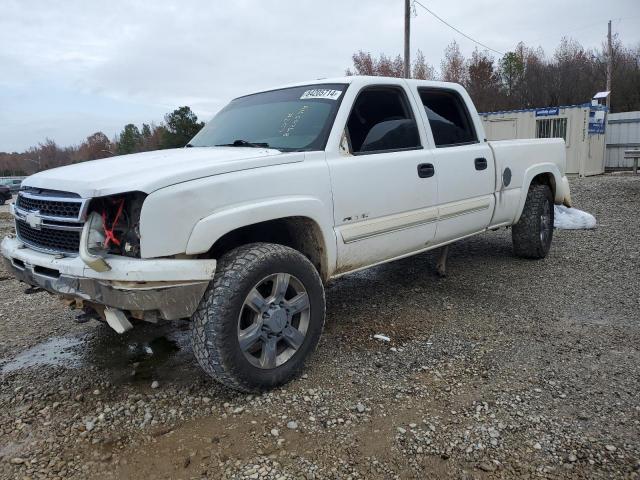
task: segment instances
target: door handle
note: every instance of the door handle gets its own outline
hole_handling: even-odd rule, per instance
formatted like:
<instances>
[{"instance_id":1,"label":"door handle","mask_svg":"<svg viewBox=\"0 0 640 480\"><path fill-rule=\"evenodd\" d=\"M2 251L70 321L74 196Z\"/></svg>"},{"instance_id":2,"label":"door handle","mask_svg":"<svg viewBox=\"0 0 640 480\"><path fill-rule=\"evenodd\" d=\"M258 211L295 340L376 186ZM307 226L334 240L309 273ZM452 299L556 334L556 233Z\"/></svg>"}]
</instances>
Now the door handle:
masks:
<instances>
[{"instance_id":1,"label":"door handle","mask_svg":"<svg viewBox=\"0 0 640 480\"><path fill-rule=\"evenodd\" d=\"M475 169L477 170L483 170L487 169L488 164L486 158L482 157L474 159Z\"/></svg>"},{"instance_id":2,"label":"door handle","mask_svg":"<svg viewBox=\"0 0 640 480\"><path fill-rule=\"evenodd\" d=\"M422 163L424 164L420 164L417 166L418 176L421 178L428 178L434 176L435 172L435 170L433 164L427 163Z\"/></svg>"}]
</instances>

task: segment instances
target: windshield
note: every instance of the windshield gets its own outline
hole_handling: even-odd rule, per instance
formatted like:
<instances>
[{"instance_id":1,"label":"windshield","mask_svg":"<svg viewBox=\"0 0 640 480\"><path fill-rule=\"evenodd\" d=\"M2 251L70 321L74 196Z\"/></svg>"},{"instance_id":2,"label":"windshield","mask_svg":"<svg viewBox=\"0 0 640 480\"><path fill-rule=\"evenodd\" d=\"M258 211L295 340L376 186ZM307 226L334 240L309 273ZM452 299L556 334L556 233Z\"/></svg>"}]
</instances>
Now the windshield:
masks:
<instances>
[{"instance_id":1,"label":"windshield","mask_svg":"<svg viewBox=\"0 0 640 480\"><path fill-rule=\"evenodd\" d=\"M289 88L260 93L238 98L232 101L213 118L191 141L189 147L232 146L267 147L285 151L306 150L324 150L328 135L343 94L348 86L344 84L322 84Z\"/></svg>"}]
</instances>

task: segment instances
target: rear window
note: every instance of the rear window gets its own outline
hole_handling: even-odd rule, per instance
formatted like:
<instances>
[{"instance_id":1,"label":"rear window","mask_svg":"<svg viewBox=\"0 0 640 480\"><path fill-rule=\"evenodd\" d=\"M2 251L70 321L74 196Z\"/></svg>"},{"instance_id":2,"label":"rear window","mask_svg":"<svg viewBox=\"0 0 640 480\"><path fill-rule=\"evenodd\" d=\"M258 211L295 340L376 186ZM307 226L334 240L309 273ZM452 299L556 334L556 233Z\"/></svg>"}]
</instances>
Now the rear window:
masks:
<instances>
[{"instance_id":1,"label":"rear window","mask_svg":"<svg viewBox=\"0 0 640 480\"><path fill-rule=\"evenodd\" d=\"M468 111L464 102L458 93L452 90L434 89L419 89L419 94L427 115L436 147L443 147L476 143L478 140Z\"/></svg>"}]
</instances>

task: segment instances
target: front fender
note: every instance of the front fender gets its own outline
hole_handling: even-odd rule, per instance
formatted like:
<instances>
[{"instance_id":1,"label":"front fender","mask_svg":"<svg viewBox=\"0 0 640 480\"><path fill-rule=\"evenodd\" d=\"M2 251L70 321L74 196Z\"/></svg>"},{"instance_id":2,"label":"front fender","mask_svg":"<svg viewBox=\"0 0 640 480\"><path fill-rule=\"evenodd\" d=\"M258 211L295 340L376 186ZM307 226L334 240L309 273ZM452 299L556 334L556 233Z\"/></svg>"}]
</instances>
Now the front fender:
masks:
<instances>
[{"instance_id":1,"label":"front fender","mask_svg":"<svg viewBox=\"0 0 640 480\"><path fill-rule=\"evenodd\" d=\"M192 255L207 252L217 240L226 234L239 228L267 221L290 217L305 217L315 222L319 226L327 253L327 265L335 265L336 257L336 241L332 226L332 220L326 212L331 212L331 207L323 204L318 198L297 195L272 198L226 206L197 222L192 231L187 244L186 254Z\"/></svg>"}]
</instances>

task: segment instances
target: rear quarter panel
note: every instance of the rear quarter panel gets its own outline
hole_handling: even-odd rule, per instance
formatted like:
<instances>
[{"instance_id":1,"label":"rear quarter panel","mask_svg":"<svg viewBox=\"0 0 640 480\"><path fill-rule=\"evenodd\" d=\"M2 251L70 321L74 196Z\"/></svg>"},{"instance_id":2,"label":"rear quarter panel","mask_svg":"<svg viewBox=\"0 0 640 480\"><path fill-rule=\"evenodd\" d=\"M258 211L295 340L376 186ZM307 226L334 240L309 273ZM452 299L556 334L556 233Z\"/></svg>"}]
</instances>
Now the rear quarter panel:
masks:
<instances>
[{"instance_id":1,"label":"rear quarter panel","mask_svg":"<svg viewBox=\"0 0 640 480\"><path fill-rule=\"evenodd\" d=\"M566 159L564 139L525 139L521 140L489 141L493 153L496 164L496 209L491 223L491 227L511 224L517 222L523 209L529 187L533 178L540 174L549 173L553 175L556 188L555 203L562 203L568 192L565 192L566 181L562 181L565 175ZM505 181L505 169L510 169L511 179L507 186Z\"/></svg>"}]
</instances>

